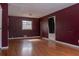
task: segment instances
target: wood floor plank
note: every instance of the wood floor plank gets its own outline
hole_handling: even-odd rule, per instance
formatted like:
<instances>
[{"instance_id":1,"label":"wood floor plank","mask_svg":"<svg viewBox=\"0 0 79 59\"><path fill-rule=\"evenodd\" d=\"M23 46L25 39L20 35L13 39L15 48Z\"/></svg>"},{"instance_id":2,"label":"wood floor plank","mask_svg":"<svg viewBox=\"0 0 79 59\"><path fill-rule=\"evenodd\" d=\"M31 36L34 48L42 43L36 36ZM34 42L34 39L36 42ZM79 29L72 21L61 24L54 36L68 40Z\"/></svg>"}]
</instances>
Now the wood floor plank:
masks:
<instances>
[{"instance_id":1,"label":"wood floor plank","mask_svg":"<svg viewBox=\"0 0 79 59\"><path fill-rule=\"evenodd\" d=\"M74 49L68 46L61 44L51 41L44 40L38 39L31 39L25 40L27 39L21 40L22 39L18 40L20 39L16 39L12 40L9 40L9 48L5 50L0 50L0 55L3 56L79 56L79 50Z\"/></svg>"}]
</instances>

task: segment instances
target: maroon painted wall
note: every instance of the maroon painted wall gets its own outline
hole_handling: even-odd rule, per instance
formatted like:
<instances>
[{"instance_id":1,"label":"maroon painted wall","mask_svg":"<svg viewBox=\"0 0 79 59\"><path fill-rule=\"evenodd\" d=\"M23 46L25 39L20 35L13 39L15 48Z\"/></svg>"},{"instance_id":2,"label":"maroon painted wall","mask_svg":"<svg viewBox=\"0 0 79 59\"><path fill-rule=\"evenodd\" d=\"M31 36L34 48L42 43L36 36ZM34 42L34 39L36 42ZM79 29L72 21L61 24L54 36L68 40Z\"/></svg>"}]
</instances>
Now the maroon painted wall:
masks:
<instances>
[{"instance_id":1,"label":"maroon painted wall","mask_svg":"<svg viewBox=\"0 0 79 59\"><path fill-rule=\"evenodd\" d=\"M48 18L46 17L44 18L40 18L40 36L43 37L48 37Z\"/></svg>"},{"instance_id":2,"label":"maroon painted wall","mask_svg":"<svg viewBox=\"0 0 79 59\"><path fill-rule=\"evenodd\" d=\"M51 14L43 17L41 19L40 17L40 22L41 28L40 26L41 30L40 29L41 33L41 36L46 37L48 37L48 25L47 27L48 23L48 17L55 16L56 16L56 40L61 41L68 43L74 44L75 45L79 45L78 41L79 39L79 4L76 4L72 6L64 9Z\"/></svg>"},{"instance_id":3,"label":"maroon painted wall","mask_svg":"<svg viewBox=\"0 0 79 59\"><path fill-rule=\"evenodd\" d=\"M1 3L2 9L2 45L3 47L8 46L8 4L6 3Z\"/></svg>"},{"instance_id":4,"label":"maroon painted wall","mask_svg":"<svg viewBox=\"0 0 79 59\"><path fill-rule=\"evenodd\" d=\"M24 35L31 36L40 36L40 22L38 18L33 18L21 17L13 16L9 16L9 25L10 23L9 28L9 37L23 37ZM32 30L22 30L22 20L25 20L32 21Z\"/></svg>"}]
</instances>

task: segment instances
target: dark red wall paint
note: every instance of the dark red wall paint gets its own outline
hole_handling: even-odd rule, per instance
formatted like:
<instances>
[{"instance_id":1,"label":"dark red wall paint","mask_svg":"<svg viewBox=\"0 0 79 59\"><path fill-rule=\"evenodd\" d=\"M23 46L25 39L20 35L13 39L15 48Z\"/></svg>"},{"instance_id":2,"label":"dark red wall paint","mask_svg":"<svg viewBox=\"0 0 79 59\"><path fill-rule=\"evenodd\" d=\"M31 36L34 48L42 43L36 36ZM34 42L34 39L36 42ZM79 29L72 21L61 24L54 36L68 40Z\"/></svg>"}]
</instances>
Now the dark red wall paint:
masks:
<instances>
[{"instance_id":1,"label":"dark red wall paint","mask_svg":"<svg viewBox=\"0 0 79 59\"><path fill-rule=\"evenodd\" d=\"M2 47L8 46L8 4L6 3L1 3L2 9Z\"/></svg>"},{"instance_id":2,"label":"dark red wall paint","mask_svg":"<svg viewBox=\"0 0 79 59\"><path fill-rule=\"evenodd\" d=\"M43 37L48 37L48 22L47 18L43 18L41 19L40 20L40 36Z\"/></svg>"},{"instance_id":3,"label":"dark red wall paint","mask_svg":"<svg viewBox=\"0 0 79 59\"><path fill-rule=\"evenodd\" d=\"M48 23L48 17L55 16L56 16L56 40L61 41L68 43L74 44L75 45L79 45L78 41L79 39L79 4L76 4L72 6L64 9L51 14L43 17L39 19L41 20L40 21L41 25L40 23L41 27L40 26L41 30L41 36L46 37L48 37L48 25L47 27Z\"/></svg>"},{"instance_id":4,"label":"dark red wall paint","mask_svg":"<svg viewBox=\"0 0 79 59\"><path fill-rule=\"evenodd\" d=\"M21 17L13 16L9 16L9 25L10 23L9 28L9 37L23 37L24 35L31 36L40 36L40 22L38 18L33 18ZM25 20L32 21L32 30L22 30L22 20Z\"/></svg>"},{"instance_id":5,"label":"dark red wall paint","mask_svg":"<svg viewBox=\"0 0 79 59\"><path fill-rule=\"evenodd\" d=\"M57 31L56 36L56 40L57 40L69 43L73 44L78 45L79 35L79 4L77 4L72 6L68 8L66 8L64 9L56 12L44 17L40 18L40 21L42 22L40 22L36 20L35 24L36 23L35 25L37 25L37 23L40 23L41 26L39 26L39 25L35 27L35 28L32 32L28 31L27 35L28 33L28 36L36 35L39 35L39 29L41 29L40 32L41 32L41 36L46 37L48 37L48 25L47 27L48 23L47 24L48 20L48 17L53 16L53 15L56 16L56 33ZM2 3L1 5L3 9L3 12L2 17L3 15L2 20L2 30L3 28L2 32L2 36L3 34L2 39L2 45L3 47L8 46L8 4ZM11 29L9 26L9 31ZM25 31L23 31L23 33L27 32ZM24 17L23 19L25 19ZM26 34L22 34L24 35ZM30 33L32 34L29 34ZM18 35L19 37L19 34Z\"/></svg>"}]
</instances>

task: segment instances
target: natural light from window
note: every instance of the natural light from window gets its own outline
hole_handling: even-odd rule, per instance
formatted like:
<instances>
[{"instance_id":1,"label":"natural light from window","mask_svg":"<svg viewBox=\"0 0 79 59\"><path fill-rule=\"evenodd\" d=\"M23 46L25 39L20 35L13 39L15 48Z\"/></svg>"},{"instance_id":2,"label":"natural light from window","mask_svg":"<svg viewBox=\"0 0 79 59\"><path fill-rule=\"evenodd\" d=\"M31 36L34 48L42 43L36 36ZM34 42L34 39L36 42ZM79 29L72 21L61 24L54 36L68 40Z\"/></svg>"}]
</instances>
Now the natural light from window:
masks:
<instances>
[{"instance_id":1,"label":"natural light from window","mask_svg":"<svg viewBox=\"0 0 79 59\"><path fill-rule=\"evenodd\" d=\"M28 21L24 20L22 22L22 30L32 30L32 21Z\"/></svg>"}]
</instances>

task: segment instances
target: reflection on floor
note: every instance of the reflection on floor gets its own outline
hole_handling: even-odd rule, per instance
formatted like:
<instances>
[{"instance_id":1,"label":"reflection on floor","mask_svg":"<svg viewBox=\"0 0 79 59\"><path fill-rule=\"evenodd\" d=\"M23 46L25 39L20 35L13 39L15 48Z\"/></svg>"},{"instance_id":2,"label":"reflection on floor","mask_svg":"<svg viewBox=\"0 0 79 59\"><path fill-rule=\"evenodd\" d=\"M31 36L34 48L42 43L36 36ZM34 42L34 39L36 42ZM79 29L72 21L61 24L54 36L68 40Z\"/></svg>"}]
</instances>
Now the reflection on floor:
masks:
<instances>
[{"instance_id":1,"label":"reflection on floor","mask_svg":"<svg viewBox=\"0 0 79 59\"><path fill-rule=\"evenodd\" d=\"M79 56L79 50L74 49L64 45L54 42L40 39L27 39L29 40L25 39L21 40L17 39L15 40L10 40L9 43L9 48L6 50L0 50L0 55L9 56Z\"/></svg>"}]
</instances>

